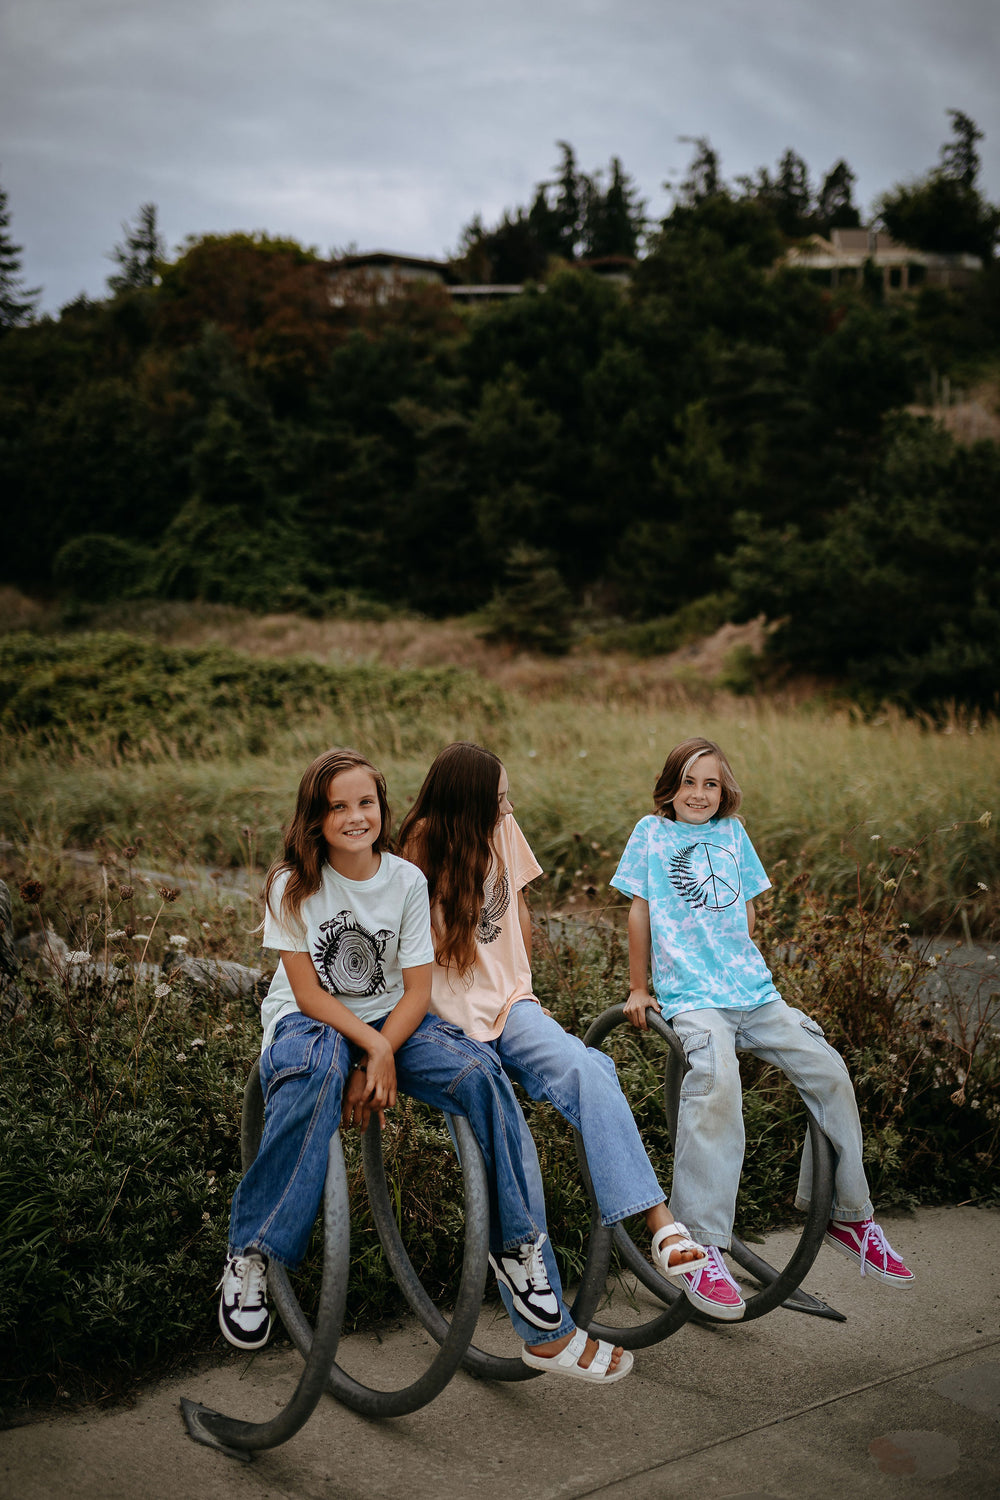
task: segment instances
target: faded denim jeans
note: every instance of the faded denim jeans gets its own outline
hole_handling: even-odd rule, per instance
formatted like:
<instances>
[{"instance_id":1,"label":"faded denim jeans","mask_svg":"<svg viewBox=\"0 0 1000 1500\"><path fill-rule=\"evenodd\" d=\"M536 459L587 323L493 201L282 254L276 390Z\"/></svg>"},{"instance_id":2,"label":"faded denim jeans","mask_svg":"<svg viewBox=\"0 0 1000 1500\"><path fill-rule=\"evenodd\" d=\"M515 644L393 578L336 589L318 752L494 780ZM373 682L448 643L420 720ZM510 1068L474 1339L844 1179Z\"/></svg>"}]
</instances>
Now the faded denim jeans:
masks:
<instances>
[{"instance_id":1,"label":"faded denim jeans","mask_svg":"<svg viewBox=\"0 0 1000 1500\"><path fill-rule=\"evenodd\" d=\"M613 1061L598 1049L586 1047L580 1039L567 1032L534 1001L522 1000L512 1006L501 1036L491 1043L505 1070L535 1100L547 1099L581 1135L603 1225L610 1226L663 1202L665 1198L640 1137L633 1114L620 1086Z\"/></svg>"},{"instance_id":2,"label":"faded denim jeans","mask_svg":"<svg viewBox=\"0 0 1000 1500\"><path fill-rule=\"evenodd\" d=\"M690 1065L682 1083L670 1208L696 1241L729 1249L745 1146L738 1050L750 1052L779 1068L799 1091L833 1145L836 1163L833 1219L855 1222L872 1216L873 1211L862 1161L862 1134L853 1086L846 1066L839 1054L825 1040L820 1025L780 999L746 1010L700 1009L681 1012L670 1018ZM812 1177L811 1144L806 1135L795 1206L808 1208Z\"/></svg>"}]
</instances>

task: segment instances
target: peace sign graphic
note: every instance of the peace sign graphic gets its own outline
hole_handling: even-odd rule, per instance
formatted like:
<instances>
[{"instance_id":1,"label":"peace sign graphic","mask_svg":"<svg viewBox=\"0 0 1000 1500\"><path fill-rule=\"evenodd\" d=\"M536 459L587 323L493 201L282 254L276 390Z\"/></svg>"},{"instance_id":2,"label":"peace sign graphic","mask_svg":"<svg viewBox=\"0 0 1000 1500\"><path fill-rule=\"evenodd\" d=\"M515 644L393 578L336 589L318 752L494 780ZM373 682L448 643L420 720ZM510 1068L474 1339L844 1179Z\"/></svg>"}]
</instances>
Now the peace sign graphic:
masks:
<instances>
[{"instance_id":1,"label":"peace sign graphic","mask_svg":"<svg viewBox=\"0 0 1000 1500\"><path fill-rule=\"evenodd\" d=\"M733 855L722 846L700 842L681 848L670 860L670 879L675 889L686 903L696 909L703 908L709 911L720 911L736 903L740 895L741 885L738 865Z\"/></svg>"}]
</instances>

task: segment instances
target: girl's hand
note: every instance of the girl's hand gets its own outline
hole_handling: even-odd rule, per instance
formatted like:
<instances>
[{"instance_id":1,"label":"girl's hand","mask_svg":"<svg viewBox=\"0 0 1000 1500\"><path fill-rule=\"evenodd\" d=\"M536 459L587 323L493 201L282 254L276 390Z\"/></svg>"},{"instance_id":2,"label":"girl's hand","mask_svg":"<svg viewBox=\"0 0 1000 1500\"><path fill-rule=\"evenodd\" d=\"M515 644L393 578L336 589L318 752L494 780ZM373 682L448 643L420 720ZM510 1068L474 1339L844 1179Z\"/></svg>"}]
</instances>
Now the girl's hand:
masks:
<instances>
[{"instance_id":1,"label":"girl's hand","mask_svg":"<svg viewBox=\"0 0 1000 1500\"><path fill-rule=\"evenodd\" d=\"M362 1132L367 1129L373 1111L369 1098L369 1091L365 1066L361 1065L352 1070L349 1075L343 1098L341 1124L343 1128L355 1127ZM381 1127L385 1127L385 1119L383 1110L378 1110Z\"/></svg>"},{"instance_id":2,"label":"girl's hand","mask_svg":"<svg viewBox=\"0 0 1000 1500\"><path fill-rule=\"evenodd\" d=\"M397 1088L393 1048L380 1033L375 1033L378 1040L368 1052L365 1076L365 1099L370 1109L376 1109L380 1114L386 1109L391 1108L396 1104Z\"/></svg>"},{"instance_id":3,"label":"girl's hand","mask_svg":"<svg viewBox=\"0 0 1000 1500\"><path fill-rule=\"evenodd\" d=\"M633 989L623 1007L624 1014L632 1025L638 1029L647 1030L648 1026L646 1015L648 1009L659 1010L658 1004L646 989Z\"/></svg>"}]
</instances>

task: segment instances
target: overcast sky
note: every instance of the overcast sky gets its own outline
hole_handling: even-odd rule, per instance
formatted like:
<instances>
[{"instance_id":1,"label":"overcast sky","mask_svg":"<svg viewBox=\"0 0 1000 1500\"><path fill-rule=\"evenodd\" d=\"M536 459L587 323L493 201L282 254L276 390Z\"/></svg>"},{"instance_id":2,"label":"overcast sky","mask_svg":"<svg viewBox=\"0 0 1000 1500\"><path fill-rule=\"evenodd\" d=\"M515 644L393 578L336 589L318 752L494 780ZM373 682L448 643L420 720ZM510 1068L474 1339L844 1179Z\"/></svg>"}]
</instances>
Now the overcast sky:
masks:
<instances>
[{"instance_id":1,"label":"overcast sky","mask_svg":"<svg viewBox=\"0 0 1000 1500\"><path fill-rule=\"evenodd\" d=\"M0 185L8 192L12 238L23 247L23 272L52 311L80 293L104 295L109 252L142 202L155 201L171 248L189 234L261 229L328 250L349 245L439 256L456 247L462 227L478 211L489 224L506 208L525 202L558 162L557 139L571 142L582 170L593 171L618 154L657 217L669 209L663 181L681 176L692 151L678 137L708 136L728 177L772 165L789 145L804 157L815 180L843 155L857 174L856 200L864 210L881 191L934 165L949 128L945 110L961 108L984 129L982 188L995 202L1000 196L1000 8L998 0L604 0L112 0L0 0Z\"/></svg>"}]
</instances>

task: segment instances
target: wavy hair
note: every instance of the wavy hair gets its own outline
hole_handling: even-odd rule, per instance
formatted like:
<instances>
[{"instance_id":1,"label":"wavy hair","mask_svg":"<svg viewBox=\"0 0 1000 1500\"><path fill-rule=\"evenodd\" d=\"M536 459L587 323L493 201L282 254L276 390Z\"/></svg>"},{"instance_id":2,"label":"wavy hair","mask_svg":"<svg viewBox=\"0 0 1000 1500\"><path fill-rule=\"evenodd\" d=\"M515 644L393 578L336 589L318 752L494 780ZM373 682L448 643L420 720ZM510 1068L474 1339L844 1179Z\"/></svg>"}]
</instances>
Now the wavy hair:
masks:
<instances>
[{"instance_id":1,"label":"wavy hair","mask_svg":"<svg viewBox=\"0 0 1000 1500\"><path fill-rule=\"evenodd\" d=\"M384 776L365 757L353 749L335 748L323 753L310 764L300 780L294 814L285 833L283 855L269 868L264 887L264 905L269 906L272 889L279 876L287 873L289 877L281 899L281 918L300 926L302 903L320 888L323 867L327 860L326 842L323 835L323 825L330 810L329 787L334 778L344 771L359 769L370 772L375 784L381 817L380 832L372 847L377 854L390 850L391 817Z\"/></svg>"},{"instance_id":2,"label":"wavy hair","mask_svg":"<svg viewBox=\"0 0 1000 1500\"><path fill-rule=\"evenodd\" d=\"M487 875L496 852L493 837L498 819L498 787L503 764L493 752L470 742L454 742L440 752L429 769L415 801L400 826L398 851L422 870L427 879L431 904L439 909L444 931L435 933L436 960L445 967L454 966L465 980L475 965L477 950L475 934L480 918Z\"/></svg>"},{"instance_id":3,"label":"wavy hair","mask_svg":"<svg viewBox=\"0 0 1000 1500\"><path fill-rule=\"evenodd\" d=\"M707 754L716 755L720 766L721 795L717 817L724 817L736 814L742 802L742 791L735 778L727 758L717 743L702 737L695 737L683 742L670 751L655 785L653 793L654 808L657 814L676 821L673 802L683 783L683 779L695 761Z\"/></svg>"}]
</instances>

